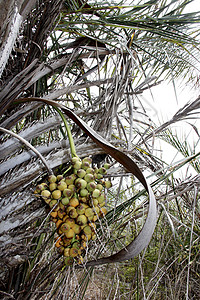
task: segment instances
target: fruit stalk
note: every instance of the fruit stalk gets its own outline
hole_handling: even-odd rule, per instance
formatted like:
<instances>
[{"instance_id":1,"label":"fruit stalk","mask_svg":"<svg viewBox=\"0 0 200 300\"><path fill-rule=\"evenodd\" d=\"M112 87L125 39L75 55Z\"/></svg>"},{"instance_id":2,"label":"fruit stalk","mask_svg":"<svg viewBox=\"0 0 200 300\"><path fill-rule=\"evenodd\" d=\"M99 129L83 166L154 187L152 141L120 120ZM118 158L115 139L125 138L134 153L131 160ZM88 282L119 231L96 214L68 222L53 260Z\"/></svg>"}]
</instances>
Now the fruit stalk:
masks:
<instances>
[{"instance_id":1,"label":"fruit stalk","mask_svg":"<svg viewBox=\"0 0 200 300\"><path fill-rule=\"evenodd\" d=\"M66 120L66 119L61 110L54 106L53 106L56 111L58 112L62 119L64 123L67 133L68 138L69 140L71 155L71 157L78 157L78 154L77 156L74 142L71 132L70 128Z\"/></svg>"}]
</instances>

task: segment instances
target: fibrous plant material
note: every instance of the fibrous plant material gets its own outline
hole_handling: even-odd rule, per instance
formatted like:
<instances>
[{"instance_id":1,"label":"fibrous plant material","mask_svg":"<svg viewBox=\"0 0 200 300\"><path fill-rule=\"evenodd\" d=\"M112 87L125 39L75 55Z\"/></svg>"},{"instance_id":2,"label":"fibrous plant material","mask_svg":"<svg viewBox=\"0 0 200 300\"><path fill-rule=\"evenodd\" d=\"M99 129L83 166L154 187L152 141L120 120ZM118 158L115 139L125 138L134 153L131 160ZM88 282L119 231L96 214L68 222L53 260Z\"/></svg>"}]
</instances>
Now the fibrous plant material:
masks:
<instances>
[{"instance_id":1,"label":"fibrous plant material","mask_svg":"<svg viewBox=\"0 0 200 300\"><path fill-rule=\"evenodd\" d=\"M52 210L50 214L51 216L51 220L55 223L57 230L57 235L55 245L60 253L64 256L66 265L72 264L75 261L82 264L85 250L88 245L89 241L95 239L96 235L96 229L95 222L106 215L107 211L105 204L105 189L112 186L111 181L99 179L97 175L102 173L102 169L104 170L103 174L105 175L109 166L107 163L105 167L97 169L93 169L91 165L92 161L90 157L87 157L82 160L78 157L73 157L71 161L71 167L66 177L61 174L48 176L48 182L44 182L38 185L34 191L35 195L41 197L49 206Z\"/></svg>"}]
</instances>

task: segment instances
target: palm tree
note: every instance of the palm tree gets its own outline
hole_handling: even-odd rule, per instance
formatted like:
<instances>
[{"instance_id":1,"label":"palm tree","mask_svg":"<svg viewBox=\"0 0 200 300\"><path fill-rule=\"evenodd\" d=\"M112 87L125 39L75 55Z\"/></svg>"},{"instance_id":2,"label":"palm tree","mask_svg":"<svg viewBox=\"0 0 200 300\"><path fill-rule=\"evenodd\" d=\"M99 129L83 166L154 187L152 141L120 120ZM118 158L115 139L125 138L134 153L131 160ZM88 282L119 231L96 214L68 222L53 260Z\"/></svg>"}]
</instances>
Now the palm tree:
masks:
<instances>
[{"instance_id":1,"label":"palm tree","mask_svg":"<svg viewBox=\"0 0 200 300\"><path fill-rule=\"evenodd\" d=\"M128 5L124 2L113 4L106 2L89 3L80 1L45 0L33 1L18 1L17 7L10 1L0 25L1 33L0 65L1 75L0 109L1 113L0 127L1 131L1 185L0 189L1 201L1 285L0 292L4 298L27 299L81 299L96 286L95 293L102 298L106 296L125 299L134 297L147 299L166 296L181 299L186 292L187 297L198 297L198 253L199 229L198 220L199 154L195 147L181 141L170 128L172 124L196 117L199 109L199 98L183 107L167 123L157 124L148 115L149 106L142 97L145 90L151 90L164 79L175 81L177 77L193 79L198 71L197 65L199 54L198 33L199 13L185 14L184 9L190 1L165 1L149 0L144 3L140 1ZM97 239L87 246L83 268L74 264L69 267L63 264L63 256L55 251L55 226L50 220L50 211L44 200L34 196L35 187L45 179L49 173L61 174L69 168L74 142L78 157L92 156L94 167L109 162L112 166L107 176L112 178L113 187L107 195L108 214L98 224ZM156 219L154 213L151 234L142 239L142 248L134 252L139 239L134 240L135 236L141 236L144 220L149 218L148 195L143 187L149 188L141 172L148 174L159 208L158 223L149 247L138 256L142 249L147 246L152 235ZM173 165L167 164L153 154L154 139L166 141L183 155L183 160ZM191 165L196 175L181 181L176 179L175 172L181 168ZM130 245L131 258L122 249ZM112 280L103 280L105 269ZM99 267L93 266L103 263L107 264ZM135 275L129 278L128 271ZM192 128L198 133L197 127Z\"/></svg>"}]
</instances>

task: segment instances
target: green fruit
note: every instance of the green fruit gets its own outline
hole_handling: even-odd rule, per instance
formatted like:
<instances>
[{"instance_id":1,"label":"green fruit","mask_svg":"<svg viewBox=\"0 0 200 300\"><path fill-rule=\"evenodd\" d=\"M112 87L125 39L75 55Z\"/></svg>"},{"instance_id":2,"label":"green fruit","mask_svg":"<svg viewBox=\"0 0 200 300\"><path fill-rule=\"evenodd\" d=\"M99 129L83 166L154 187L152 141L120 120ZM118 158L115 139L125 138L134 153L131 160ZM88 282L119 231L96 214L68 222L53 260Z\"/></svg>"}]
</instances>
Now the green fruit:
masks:
<instances>
[{"instance_id":1,"label":"green fruit","mask_svg":"<svg viewBox=\"0 0 200 300\"><path fill-rule=\"evenodd\" d=\"M81 161L79 157L72 157L71 162L73 166L76 162L80 162Z\"/></svg>"},{"instance_id":2,"label":"green fruit","mask_svg":"<svg viewBox=\"0 0 200 300\"><path fill-rule=\"evenodd\" d=\"M55 183L50 183L49 186L50 191L52 191L56 189L57 188L57 184Z\"/></svg>"},{"instance_id":3,"label":"green fruit","mask_svg":"<svg viewBox=\"0 0 200 300\"><path fill-rule=\"evenodd\" d=\"M77 213L75 208L72 208L69 212L70 219L71 218L77 218L78 214L79 213Z\"/></svg>"},{"instance_id":4,"label":"green fruit","mask_svg":"<svg viewBox=\"0 0 200 300\"><path fill-rule=\"evenodd\" d=\"M48 177L48 181L51 183L55 182L54 183L57 181L57 177L55 175L51 175Z\"/></svg>"},{"instance_id":5,"label":"green fruit","mask_svg":"<svg viewBox=\"0 0 200 300\"><path fill-rule=\"evenodd\" d=\"M90 199L89 202L90 207L96 207L98 205L98 201L97 198L92 198L94 199Z\"/></svg>"},{"instance_id":6,"label":"green fruit","mask_svg":"<svg viewBox=\"0 0 200 300\"><path fill-rule=\"evenodd\" d=\"M68 186L68 190L69 188L72 192L72 195L75 191L75 185L71 184L69 185Z\"/></svg>"},{"instance_id":7,"label":"green fruit","mask_svg":"<svg viewBox=\"0 0 200 300\"><path fill-rule=\"evenodd\" d=\"M70 228L70 227L67 223L63 223L60 228L60 229L63 233L67 232Z\"/></svg>"},{"instance_id":8,"label":"green fruit","mask_svg":"<svg viewBox=\"0 0 200 300\"><path fill-rule=\"evenodd\" d=\"M57 200L51 200L49 204L50 208L52 208L57 204Z\"/></svg>"},{"instance_id":9,"label":"green fruit","mask_svg":"<svg viewBox=\"0 0 200 300\"><path fill-rule=\"evenodd\" d=\"M39 185L37 185L36 188L37 192L39 193L47 188L47 185L45 188L45 185L41 184Z\"/></svg>"},{"instance_id":10,"label":"green fruit","mask_svg":"<svg viewBox=\"0 0 200 300\"><path fill-rule=\"evenodd\" d=\"M80 226L78 224L74 224L72 228L75 234L79 234L81 230Z\"/></svg>"},{"instance_id":11,"label":"green fruit","mask_svg":"<svg viewBox=\"0 0 200 300\"><path fill-rule=\"evenodd\" d=\"M74 182L76 178L76 175L75 174L71 174L71 175L66 177L65 180L66 184L68 185L72 185Z\"/></svg>"},{"instance_id":12,"label":"green fruit","mask_svg":"<svg viewBox=\"0 0 200 300\"><path fill-rule=\"evenodd\" d=\"M86 172L86 171L82 169L78 169L80 170L77 170L77 175L79 178L83 178L85 176Z\"/></svg>"},{"instance_id":13,"label":"green fruit","mask_svg":"<svg viewBox=\"0 0 200 300\"><path fill-rule=\"evenodd\" d=\"M83 158L82 162L88 162L90 165L92 163L92 159L90 157L87 157Z\"/></svg>"},{"instance_id":14,"label":"green fruit","mask_svg":"<svg viewBox=\"0 0 200 300\"><path fill-rule=\"evenodd\" d=\"M108 169L109 169L111 165L109 163L105 163L103 167L107 170Z\"/></svg>"},{"instance_id":15,"label":"green fruit","mask_svg":"<svg viewBox=\"0 0 200 300\"><path fill-rule=\"evenodd\" d=\"M57 184L57 188L61 191L65 190L67 187L67 183L66 185L65 181L61 181Z\"/></svg>"},{"instance_id":16,"label":"green fruit","mask_svg":"<svg viewBox=\"0 0 200 300\"><path fill-rule=\"evenodd\" d=\"M99 204L105 201L106 198L104 193L100 193L102 194L98 197L97 198Z\"/></svg>"},{"instance_id":17,"label":"green fruit","mask_svg":"<svg viewBox=\"0 0 200 300\"><path fill-rule=\"evenodd\" d=\"M103 188L102 184L97 184L96 187L98 190L102 191Z\"/></svg>"},{"instance_id":18,"label":"green fruit","mask_svg":"<svg viewBox=\"0 0 200 300\"><path fill-rule=\"evenodd\" d=\"M90 167L86 169L86 173L88 174L92 174L93 175L95 171L94 170L94 169Z\"/></svg>"},{"instance_id":19,"label":"green fruit","mask_svg":"<svg viewBox=\"0 0 200 300\"><path fill-rule=\"evenodd\" d=\"M75 257L79 255L80 254L81 254L79 250L80 249L72 248L70 250L70 255L71 257Z\"/></svg>"},{"instance_id":20,"label":"green fruit","mask_svg":"<svg viewBox=\"0 0 200 300\"><path fill-rule=\"evenodd\" d=\"M90 164L86 161L82 163L82 168L85 170L89 168L90 166Z\"/></svg>"},{"instance_id":21,"label":"green fruit","mask_svg":"<svg viewBox=\"0 0 200 300\"><path fill-rule=\"evenodd\" d=\"M54 199L59 199L61 196L61 191L59 190L54 190L52 193L53 200Z\"/></svg>"},{"instance_id":22,"label":"green fruit","mask_svg":"<svg viewBox=\"0 0 200 300\"><path fill-rule=\"evenodd\" d=\"M86 197L88 194L88 190L86 189L80 189L79 193L81 197Z\"/></svg>"},{"instance_id":23,"label":"green fruit","mask_svg":"<svg viewBox=\"0 0 200 300\"><path fill-rule=\"evenodd\" d=\"M96 205L93 209L93 210L95 214L99 214L100 210L101 209L97 206Z\"/></svg>"},{"instance_id":24,"label":"green fruit","mask_svg":"<svg viewBox=\"0 0 200 300\"><path fill-rule=\"evenodd\" d=\"M87 217L94 216L94 212L93 212L92 208L89 207L85 209L85 216Z\"/></svg>"},{"instance_id":25,"label":"green fruit","mask_svg":"<svg viewBox=\"0 0 200 300\"><path fill-rule=\"evenodd\" d=\"M78 206L77 206L76 210L79 215L80 215L84 214L85 210L84 206L81 204Z\"/></svg>"},{"instance_id":26,"label":"green fruit","mask_svg":"<svg viewBox=\"0 0 200 300\"><path fill-rule=\"evenodd\" d=\"M93 182L89 182L87 185L87 190L90 192L94 191L96 188L96 184Z\"/></svg>"},{"instance_id":27,"label":"green fruit","mask_svg":"<svg viewBox=\"0 0 200 300\"><path fill-rule=\"evenodd\" d=\"M104 184L107 189L110 189L108 188L112 187L112 183L109 181L105 181L105 183Z\"/></svg>"},{"instance_id":28,"label":"green fruit","mask_svg":"<svg viewBox=\"0 0 200 300\"><path fill-rule=\"evenodd\" d=\"M91 235L92 234L92 230L90 226L88 225L84 227L83 232L87 235Z\"/></svg>"},{"instance_id":29,"label":"green fruit","mask_svg":"<svg viewBox=\"0 0 200 300\"><path fill-rule=\"evenodd\" d=\"M82 226L83 225L87 224L87 217L84 215L79 215L76 220L77 224Z\"/></svg>"},{"instance_id":30,"label":"green fruit","mask_svg":"<svg viewBox=\"0 0 200 300\"><path fill-rule=\"evenodd\" d=\"M104 176L107 172L106 168L102 167L101 169L100 167L98 173L100 174L104 174Z\"/></svg>"},{"instance_id":31,"label":"green fruit","mask_svg":"<svg viewBox=\"0 0 200 300\"><path fill-rule=\"evenodd\" d=\"M57 181L59 181L63 179L64 179L63 175L57 175Z\"/></svg>"},{"instance_id":32,"label":"green fruit","mask_svg":"<svg viewBox=\"0 0 200 300\"><path fill-rule=\"evenodd\" d=\"M99 174L95 174L95 179L99 180L103 178L103 175L98 173Z\"/></svg>"},{"instance_id":33,"label":"green fruit","mask_svg":"<svg viewBox=\"0 0 200 300\"><path fill-rule=\"evenodd\" d=\"M42 198L45 199L50 198L51 194L50 191L46 190L43 190L41 193Z\"/></svg>"},{"instance_id":34,"label":"green fruit","mask_svg":"<svg viewBox=\"0 0 200 300\"><path fill-rule=\"evenodd\" d=\"M73 167L75 170L79 170L81 168L82 164L82 162L81 161L77 161L73 166Z\"/></svg>"},{"instance_id":35,"label":"green fruit","mask_svg":"<svg viewBox=\"0 0 200 300\"><path fill-rule=\"evenodd\" d=\"M67 197L63 197L65 198L61 198L63 199L61 200L63 205L68 205L69 203L69 198Z\"/></svg>"},{"instance_id":36,"label":"green fruit","mask_svg":"<svg viewBox=\"0 0 200 300\"><path fill-rule=\"evenodd\" d=\"M70 198L73 194L72 190L68 188L67 188L63 190L63 195L66 197Z\"/></svg>"},{"instance_id":37,"label":"green fruit","mask_svg":"<svg viewBox=\"0 0 200 300\"><path fill-rule=\"evenodd\" d=\"M97 198L101 195L101 194L100 190L96 189L92 192L92 197Z\"/></svg>"},{"instance_id":38,"label":"green fruit","mask_svg":"<svg viewBox=\"0 0 200 300\"><path fill-rule=\"evenodd\" d=\"M69 218L64 222L70 226L71 229L75 224L75 220L71 218Z\"/></svg>"},{"instance_id":39,"label":"green fruit","mask_svg":"<svg viewBox=\"0 0 200 300\"><path fill-rule=\"evenodd\" d=\"M66 233L65 231L65 236L68 238L73 238L74 237L74 233L73 229L69 229Z\"/></svg>"},{"instance_id":40,"label":"green fruit","mask_svg":"<svg viewBox=\"0 0 200 300\"><path fill-rule=\"evenodd\" d=\"M94 176L91 174L87 174L84 176L84 180L89 183L90 181L91 183L94 179Z\"/></svg>"},{"instance_id":41,"label":"green fruit","mask_svg":"<svg viewBox=\"0 0 200 300\"><path fill-rule=\"evenodd\" d=\"M76 187L79 189L85 189L87 185L87 183L84 179L80 179L76 184Z\"/></svg>"}]
</instances>

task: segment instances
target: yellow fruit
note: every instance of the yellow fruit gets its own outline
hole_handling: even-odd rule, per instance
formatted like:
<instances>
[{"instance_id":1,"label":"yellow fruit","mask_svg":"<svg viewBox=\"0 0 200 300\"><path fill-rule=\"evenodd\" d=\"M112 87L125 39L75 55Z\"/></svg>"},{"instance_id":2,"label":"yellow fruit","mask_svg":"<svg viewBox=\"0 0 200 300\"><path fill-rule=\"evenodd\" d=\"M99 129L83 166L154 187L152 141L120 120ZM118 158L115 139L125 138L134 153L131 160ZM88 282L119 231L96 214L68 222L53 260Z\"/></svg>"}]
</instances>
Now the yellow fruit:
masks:
<instances>
[{"instance_id":1,"label":"yellow fruit","mask_svg":"<svg viewBox=\"0 0 200 300\"><path fill-rule=\"evenodd\" d=\"M60 228L60 229L63 233L67 232L70 228L70 227L67 223L63 223Z\"/></svg>"},{"instance_id":2,"label":"yellow fruit","mask_svg":"<svg viewBox=\"0 0 200 300\"><path fill-rule=\"evenodd\" d=\"M56 218L58 213L56 212L58 211L53 211L49 214L54 218Z\"/></svg>"},{"instance_id":3,"label":"yellow fruit","mask_svg":"<svg viewBox=\"0 0 200 300\"><path fill-rule=\"evenodd\" d=\"M41 193L42 198L45 199L50 198L51 194L50 191L46 190L43 190Z\"/></svg>"},{"instance_id":4,"label":"yellow fruit","mask_svg":"<svg viewBox=\"0 0 200 300\"><path fill-rule=\"evenodd\" d=\"M58 216L60 219L64 219L63 218L66 214L66 212L62 210L59 210L58 212Z\"/></svg>"},{"instance_id":5,"label":"yellow fruit","mask_svg":"<svg viewBox=\"0 0 200 300\"><path fill-rule=\"evenodd\" d=\"M87 224L87 217L84 215L79 215L76 220L77 224L79 225L83 225Z\"/></svg>"},{"instance_id":6,"label":"yellow fruit","mask_svg":"<svg viewBox=\"0 0 200 300\"><path fill-rule=\"evenodd\" d=\"M72 227L73 230L75 234L79 234L81 230L81 228L78 224L74 224Z\"/></svg>"},{"instance_id":7,"label":"yellow fruit","mask_svg":"<svg viewBox=\"0 0 200 300\"><path fill-rule=\"evenodd\" d=\"M55 183L50 183L49 186L50 191L52 191L56 189L57 188L57 184Z\"/></svg>"},{"instance_id":8,"label":"yellow fruit","mask_svg":"<svg viewBox=\"0 0 200 300\"><path fill-rule=\"evenodd\" d=\"M54 199L59 199L61 196L61 191L59 190L54 190L52 193L53 200Z\"/></svg>"},{"instance_id":9,"label":"yellow fruit","mask_svg":"<svg viewBox=\"0 0 200 300\"><path fill-rule=\"evenodd\" d=\"M58 220L56 223L56 226L58 229L63 222L62 220Z\"/></svg>"},{"instance_id":10,"label":"yellow fruit","mask_svg":"<svg viewBox=\"0 0 200 300\"><path fill-rule=\"evenodd\" d=\"M48 177L48 181L51 183L55 183L57 181L57 177L55 175L51 175Z\"/></svg>"},{"instance_id":11,"label":"yellow fruit","mask_svg":"<svg viewBox=\"0 0 200 300\"><path fill-rule=\"evenodd\" d=\"M72 197L69 201L69 205L73 207L77 207L79 205L79 201L76 197Z\"/></svg>"},{"instance_id":12,"label":"yellow fruit","mask_svg":"<svg viewBox=\"0 0 200 300\"><path fill-rule=\"evenodd\" d=\"M61 191L65 191L63 190L67 189L67 183L66 185L65 181L60 181L57 185L57 189Z\"/></svg>"},{"instance_id":13,"label":"yellow fruit","mask_svg":"<svg viewBox=\"0 0 200 300\"><path fill-rule=\"evenodd\" d=\"M68 238L73 238L74 236L74 231L71 229L69 229L66 233L65 231L65 236Z\"/></svg>"},{"instance_id":14,"label":"yellow fruit","mask_svg":"<svg viewBox=\"0 0 200 300\"><path fill-rule=\"evenodd\" d=\"M50 208L52 208L57 204L57 200L51 200L49 203Z\"/></svg>"},{"instance_id":15,"label":"yellow fruit","mask_svg":"<svg viewBox=\"0 0 200 300\"><path fill-rule=\"evenodd\" d=\"M69 257L70 255L70 248L65 248L64 251L63 255L66 257Z\"/></svg>"}]
</instances>

